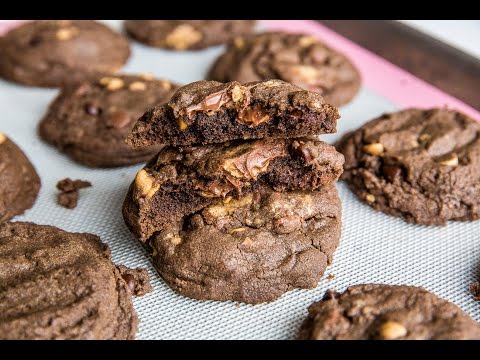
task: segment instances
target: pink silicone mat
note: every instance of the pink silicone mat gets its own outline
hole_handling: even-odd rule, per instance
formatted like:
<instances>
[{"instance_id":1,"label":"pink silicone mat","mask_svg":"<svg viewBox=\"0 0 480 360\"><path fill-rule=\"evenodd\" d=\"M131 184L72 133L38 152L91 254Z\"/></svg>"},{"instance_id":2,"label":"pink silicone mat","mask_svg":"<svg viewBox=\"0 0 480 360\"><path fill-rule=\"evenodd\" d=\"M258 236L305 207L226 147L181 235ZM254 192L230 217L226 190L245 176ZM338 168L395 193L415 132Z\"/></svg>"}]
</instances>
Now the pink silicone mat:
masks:
<instances>
[{"instance_id":1,"label":"pink silicone mat","mask_svg":"<svg viewBox=\"0 0 480 360\"><path fill-rule=\"evenodd\" d=\"M0 130L14 139L32 160L42 179L42 188L35 206L24 215L15 219L55 225L69 231L95 233L111 246L114 261L133 267L146 267L151 277L154 293L133 300L140 318L138 339L294 339L309 304L321 298L328 287L342 292L349 285L371 282L394 284L408 284L422 286L455 303L480 321L480 304L474 301L468 290L469 284L480 277L480 221L467 223L452 222L446 227L415 226L373 210L359 201L342 182L337 184L343 207L342 239L332 264L315 289L291 291L272 303L253 306L231 302L197 301L180 296L171 291L156 274L145 251L135 240L124 225L121 214L121 207L127 188L141 165L106 170L85 168L77 164L40 140L36 132L37 124L58 90L26 87L0 80ZM342 117L338 124L338 133L321 137L331 143L346 132L357 128L370 119L384 112L394 111L411 106L421 107L444 106L460 110L480 120L480 113L470 107L313 21L282 21L260 21L259 30L281 30L310 33L348 56L362 72L363 86L353 101L340 109ZM222 46L201 51L180 53L151 48L132 41L132 56L123 71L132 73L147 72L183 84L203 78L216 57L222 52ZM78 207L72 211L56 205L56 181L67 177L91 180L93 187L82 192ZM13 26L13 22L0 21L0 34ZM122 21L104 21L113 28L121 32Z\"/></svg>"}]
</instances>

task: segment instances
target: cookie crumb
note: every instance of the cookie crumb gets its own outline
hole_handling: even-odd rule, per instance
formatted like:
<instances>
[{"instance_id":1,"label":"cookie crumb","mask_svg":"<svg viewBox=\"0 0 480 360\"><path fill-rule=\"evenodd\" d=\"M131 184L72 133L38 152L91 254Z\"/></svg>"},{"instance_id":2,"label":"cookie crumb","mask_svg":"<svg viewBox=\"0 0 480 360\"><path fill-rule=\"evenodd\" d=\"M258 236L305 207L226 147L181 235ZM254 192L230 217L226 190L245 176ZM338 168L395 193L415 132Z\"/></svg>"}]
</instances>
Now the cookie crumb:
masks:
<instances>
[{"instance_id":1,"label":"cookie crumb","mask_svg":"<svg viewBox=\"0 0 480 360\"><path fill-rule=\"evenodd\" d=\"M471 293L474 297L475 300L480 301L480 282L477 281L472 283L469 288Z\"/></svg>"},{"instance_id":2,"label":"cookie crumb","mask_svg":"<svg viewBox=\"0 0 480 360\"><path fill-rule=\"evenodd\" d=\"M57 203L62 206L69 209L73 209L77 206L78 202L79 194L78 190L84 188L91 187L92 185L89 181L79 180L71 180L69 177L58 182L56 186L61 192L57 196Z\"/></svg>"},{"instance_id":3,"label":"cookie crumb","mask_svg":"<svg viewBox=\"0 0 480 360\"><path fill-rule=\"evenodd\" d=\"M337 279L335 278L337 277L333 274L328 274L327 276L327 280L330 281Z\"/></svg>"},{"instance_id":4,"label":"cookie crumb","mask_svg":"<svg viewBox=\"0 0 480 360\"><path fill-rule=\"evenodd\" d=\"M136 296L142 296L152 291L153 289L150 283L148 274L146 270L142 268L131 269L123 265L116 266L117 267L126 283L127 287L132 294Z\"/></svg>"}]
</instances>

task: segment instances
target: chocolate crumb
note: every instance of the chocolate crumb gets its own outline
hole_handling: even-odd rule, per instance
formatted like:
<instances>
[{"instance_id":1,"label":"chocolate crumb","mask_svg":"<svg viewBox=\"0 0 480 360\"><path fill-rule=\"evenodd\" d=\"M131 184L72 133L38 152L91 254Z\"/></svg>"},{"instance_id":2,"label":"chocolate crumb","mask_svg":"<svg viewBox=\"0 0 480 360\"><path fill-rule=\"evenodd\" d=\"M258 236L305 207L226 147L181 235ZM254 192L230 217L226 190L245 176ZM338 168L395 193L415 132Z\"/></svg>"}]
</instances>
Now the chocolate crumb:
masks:
<instances>
[{"instance_id":1,"label":"chocolate crumb","mask_svg":"<svg viewBox=\"0 0 480 360\"><path fill-rule=\"evenodd\" d=\"M475 300L480 301L480 282L476 281L478 282L472 282L474 283L470 284L470 291L472 295L473 295Z\"/></svg>"},{"instance_id":2,"label":"chocolate crumb","mask_svg":"<svg viewBox=\"0 0 480 360\"><path fill-rule=\"evenodd\" d=\"M117 266L117 267L126 283L127 287L132 294L136 296L142 296L152 291L153 290L150 284L148 274L146 270L141 268L132 269L122 265Z\"/></svg>"},{"instance_id":3,"label":"chocolate crumb","mask_svg":"<svg viewBox=\"0 0 480 360\"><path fill-rule=\"evenodd\" d=\"M72 209L76 207L78 203L79 194L78 190L84 188L91 187L92 185L90 182L82 180L71 180L69 177L58 182L56 187L62 192L57 195L57 203L65 208Z\"/></svg>"}]
</instances>

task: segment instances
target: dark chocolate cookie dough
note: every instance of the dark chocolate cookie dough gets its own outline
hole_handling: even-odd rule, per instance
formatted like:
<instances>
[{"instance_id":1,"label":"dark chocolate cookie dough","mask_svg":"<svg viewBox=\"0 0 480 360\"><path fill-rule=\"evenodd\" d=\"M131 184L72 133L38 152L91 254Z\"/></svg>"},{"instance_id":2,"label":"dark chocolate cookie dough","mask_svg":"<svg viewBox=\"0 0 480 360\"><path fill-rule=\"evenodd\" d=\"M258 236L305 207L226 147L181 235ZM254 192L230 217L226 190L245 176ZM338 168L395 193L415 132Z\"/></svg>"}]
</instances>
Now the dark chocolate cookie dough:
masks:
<instances>
[{"instance_id":1,"label":"dark chocolate cookie dough","mask_svg":"<svg viewBox=\"0 0 480 360\"><path fill-rule=\"evenodd\" d=\"M268 80L270 81L248 83L243 85L237 82L223 84L215 81L200 81L189 84L178 89L167 104L155 107L144 114L135 125L128 141L132 147L141 147L154 144L185 145L219 143L235 139L278 138L288 138L335 132L337 120L340 116L336 108L326 103L319 94L305 90L281 80Z\"/></svg>"},{"instance_id":2,"label":"dark chocolate cookie dough","mask_svg":"<svg viewBox=\"0 0 480 360\"><path fill-rule=\"evenodd\" d=\"M444 109L409 109L395 113L386 114L369 122L356 131L346 135L339 143L337 149L345 155L344 173L342 178L346 180L353 191L364 201L376 209L394 216L399 216L412 223L430 225L444 225L449 220L471 221L480 218L480 124L473 119L456 111Z\"/></svg>"},{"instance_id":3,"label":"dark chocolate cookie dough","mask_svg":"<svg viewBox=\"0 0 480 360\"><path fill-rule=\"evenodd\" d=\"M10 140L7 136L0 132L0 223L6 221L32 207L37 197L41 183L40 179L35 169L29 160L17 145Z\"/></svg>"},{"instance_id":4,"label":"dark chocolate cookie dough","mask_svg":"<svg viewBox=\"0 0 480 360\"><path fill-rule=\"evenodd\" d=\"M129 43L126 39L103 24L89 20L46 20L25 23L7 33L4 37L0 37L0 76L6 79L28 85L50 87L56 87L80 81L97 73L110 73L115 72L121 68L130 55Z\"/></svg>"},{"instance_id":5,"label":"dark chocolate cookie dough","mask_svg":"<svg viewBox=\"0 0 480 360\"><path fill-rule=\"evenodd\" d=\"M480 326L457 306L421 288L410 286L398 286L369 284L352 286L342 294L328 291L322 301L312 304L309 308L309 313L300 330L300 339L323 340L371 340L375 339L388 340L441 340L451 340L480 339Z\"/></svg>"},{"instance_id":6,"label":"dark chocolate cookie dough","mask_svg":"<svg viewBox=\"0 0 480 360\"><path fill-rule=\"evenodd\" d=\"M17 222L0 224L0 339L134 339L137 328L138 319L133 307L131 295L135 290L135 276L141 279L142 286L148 291L144 271L129 274L126 280L122 277L128 274L123 266L120 270L112 263L109 249L96 235L64 232L56 227Z\"/></svg>"},{"instance_id":7,"label":"dark chocolate cookie dough","mask_svg":"<svg viewBox=\"0 0 480 360\"><path fill-rule=\"evenodd\" d=\"M293 288L315 288L330 261L340 240L341 217L341 205L334 184L317 191L303 191L277 192L268 187L262 187L237 199L226 199L213 204L190 216L185 217L179 222L170 224L150 240L149 245L153 250L154 264L162 277L171 288L183 295L197 299L232 300L255 304L274 300Z\"/></svg>"},{"instance_id":8,"label":"dark chocolate cookie dough","mask_svg":"<svg viewBox=\"0 0 480 360\"><path fill-rule=\"evenodd\" d=\"M51 105L39 126L39 133L44 140L54 145L77 161L87 166L94 167L112 167L128 165L147 161L161 149L161 145L156 145L134 150L126 144L125 140L139 117L152 106L163 103L169 100L177 86L168 81L155 79L149 74L144 75L123 75L102 77L91 81L85 81L78 84L65 87Z\"/></svg>"},{"instance_id":9,"label":"dark chocolate cookie dough","mask_svg":"<svg viewBox=\"0 0 480 360\"><path fill-rule=\"evenodd\" d=\"M209 72L208 79L222 82L237 81L244 83L262 80L279 79L287 81L307 90L318 92L323 96L326 102L335 106L340 106L349 102L359 90L361 83L361 79L358 71L352 63L344 56L322 43L314 37L303 34L298 34L276 32L272 33L264 33L242 37L238 37L230 41L224 54L219 57Z\"/></svg>"},{"instance_id":10,"label":"dark chocolate cookie dough","mask_svg":"<svg viewBox=\"0 0 480 360\"><path fill-rule=\"evenodd\" d=\"M236 36L245 35L253 32L255 24L254 20L126 20L124 24L127 32L139 41L152 46L177 50L196 50L223 43Z\"/></svg>"},{"instance_id":11,"label":"dark chocolate cookie dough","mask_svg":"<svg viewBox=\"0 0 480 360\"><path fill-rule=\"evenodd\" d=\"M303 138L299 139L268 139L232 142L220 144L191 147L166 147L145 166L137 175L128 192L124 203L123 214L126 224L139 240L145 241L155 232L161 230L165 225L177 222L188 215L222 199L240 195L254 189L259 183L266 183L277 191L304 190L315 190L336 181L342 172L343 157L335 148L316 139Z\"/></svg>"}]
</instances>

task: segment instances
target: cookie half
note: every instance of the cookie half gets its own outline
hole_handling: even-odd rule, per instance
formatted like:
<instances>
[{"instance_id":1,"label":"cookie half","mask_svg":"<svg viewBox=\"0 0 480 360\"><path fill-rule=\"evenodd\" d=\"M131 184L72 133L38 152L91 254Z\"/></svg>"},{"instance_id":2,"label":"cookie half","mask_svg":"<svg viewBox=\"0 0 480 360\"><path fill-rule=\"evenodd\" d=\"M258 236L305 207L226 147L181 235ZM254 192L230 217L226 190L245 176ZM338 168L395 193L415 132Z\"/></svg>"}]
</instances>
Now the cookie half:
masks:
<instances>
[{"instance_id":1,"label":"cookie half","mask_svg":"<svg viewBox=\"0 0 480 360\"><path fill-rule=\"evenodd\" d=\"M332 260L334 252L339 243L341 227L341 204L334 184L316 191L305 191L277 192L268 187L263 187L238 199L217 202L196 213L168 226L149 240L149 245L153 250L154 264L161 276L172 289L181 294L195 299L232 300L254 304L272 301L293 288L314 288Z\"/></svg>"},{"instance_id":2,"label":"cookie half","mask_svg":"<svg viewBox=\"0 0 480 360\"><path fill-rule=\"evenodd\" d=\"M139 274L138 270L119 269L112 262L109 248L96 235L76 233L69 233L51 226L17 222L0 224L0 339L134 339L137 328L138 319L132 304L132 292L144 293L150 285L145 279L145 271ZM141 281L142 290L134 283L137 276Z\"/></svg>"},{"instance_id":3,"label":"cookie half","mask_svg":"<svg viewBox=\"0 0 480 360\"><path fill-rule=\"evenodd\" d=\"M390 215L402 217L408 222L427 225L444 225L449 220L471 221L480 218L480 124L473 119L456 111L444 109L409 109L398 112L384 115L367 123L359 129L345 136L339 143L337 149L345 155L345 170L343 177L359 198L374 208Z\"/></svg>"},{"instance_id":4,"label":"cookie half","mask_svg":"<svg viewBox=\"0 0 480 360\"><path fill-rule=\"evenodd\" d=\"M52 103L39 125L39 134L44 140L58 148L80 163L92 167L113 167L129 165L147 161L161 149L162 145L154 145L139 149L133 149L124 142L139 117L151 107L168 101L177 86L169 81L156 79L149 75L116 75L96 79L65 87Z\"/></svg>"},{"instance_id":5,"label":"cookie half","mask_svg":"<svg viewBox=\"0 0 480 360\"><path fill-rule=\"evenodd\" d=\"M137 238L144 241L168 224L176 223L186 216L222 199L228 199L250 191L263 182L277 191L301 190L315 190L336 181L342 173L343 157L335 148L316 139L268 139L245 141L237 141L223 144L192 147L166 147L139 172L130 187L123 205L123 216L128 227Z\"/></svg>"},{"instance_id":6,"label":"cookie half","mask_svg":"<svg viewBox=\"0 0 480 360\"><path fill-rule=\"evenodd\" d=\"M230 140L266 138L288 138L336 132L336 120L340 117L336 108L326 103L319 94L303 90L298 87L280 80L270 80L270 81L242 84L235 82L225 84L213 81L200 81L189 84L178 89L167 104L155 107L144 114L135 125L128 141L132 147L142 147L154 144L166 144L178 146L197 144L221 143Z\"/></svg>"},{"instance_id":7,"label":"cookie half","mask_svg":"<svg viewBox=\"0 0 480 360\"><path fill-rule=\"evenodd\" d=\"M40 179L35 169L29 160L19 147L14 143L4 134L0 132L0 223L6 221L32 207L38 195L40 189L41 183Z\"/></svg>"},{"instance_id":8,"label":"cookie half","mask_svg":"<svg viewBox=\"0 0 480 360\"><path fill-rule=\"evenodd\" d=\"M255 20L126 20L124 24L126 31L134 38L143 43L156 47L177 50L196 50L205 48L211 46L221 44L234 37L248 34L254 32Z\"/></svg>"},{"instance_id":9,"label":"cookie half","mask_svg":"<svg viewBox=\"0 0 480 360\"><path fill-rule=\"evenodd\" d=\"M480 326L457 306L421 288L410 286L404 286L373 284L351 286L342 294L331 291L327 291L323 300L313 304L308 308L309 315L302 325L300 331L300 339L322 340L455 340L480 339Z\"/></svg>"},{"instance_id":10,"label":"cookie half","mask_svg":"<svg viewBox=\"0 0 480 360\"><path fill-rule=\"evenodd\" d=\"M113 73L120 69L126 62L130 54L129 43L124 37L102 24L91 20L48 20L28 22L13 29L0 39L0 76L6 79L27 85L50 87L57 87L81 81L97 73Z\"/></svg>"},{"instance_id":11,"label":"cookie half","mask_svg":"<svg viewBox=\"0 0 480 360\"><path fill-rule=\"evenodd\" d=\"M349 59L322 43L314 37L309 35L280 32L267 32L243 37L238 37L230 41L223 55L219 57L210 70L208 79L223 82L238 81L243 83L273 79L279 79L289 82L307 90L313 91L322 95L327 103L338 106L348 103L360 89L361 79L359 72Z\"/></svg>"}]
</instances>

